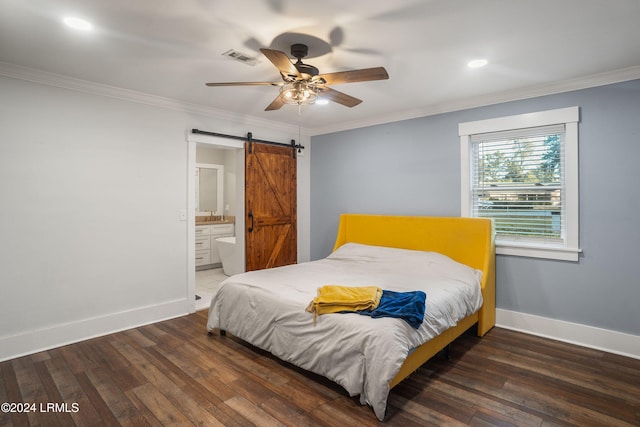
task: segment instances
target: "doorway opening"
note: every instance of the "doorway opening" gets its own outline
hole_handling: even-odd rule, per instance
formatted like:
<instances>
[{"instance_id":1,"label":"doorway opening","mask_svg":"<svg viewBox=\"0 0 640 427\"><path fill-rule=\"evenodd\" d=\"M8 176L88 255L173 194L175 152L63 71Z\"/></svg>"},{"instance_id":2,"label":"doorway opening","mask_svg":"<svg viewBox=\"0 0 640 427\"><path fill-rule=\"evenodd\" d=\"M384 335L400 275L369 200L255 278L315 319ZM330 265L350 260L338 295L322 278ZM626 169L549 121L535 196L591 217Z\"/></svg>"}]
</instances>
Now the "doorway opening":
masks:
<instances>
[{"instance_id":1,"label":"doorway opening","mask_svg":"<svg viewBox=\"0 0 640 427\"><path fill-rule=\"evenodd\" d=\"M196 243L203 243L201 238L196 237L197 227L200 231L205 227L196 225L196 217L199 224L208 224L200 221L211 219L211 226L215 228L222 218L227 218L223 225L233 224L237 248L237 265L245 266L244 233L244 156L244 142L206 135L189 134L187 138L188 147L187 184L187 297L190 302L190 312L207 308L211 297L211 289L225 278L216 252L214 259L206 264L204 270L196 272L196 257L202 255L203 251L196 251ZM201 195L200 182L196 182L196 173L203 164L224 164L222 182L216 186L216 200L221 200L221 205L215 204L215 208L202 211L197 202ZM196 277L203 287L200 292L196 292ZM212 248L208 239L208 249L216 251L215 244ZM228 218L234 218L230 224Z\"/></svg>"}]
</instances>

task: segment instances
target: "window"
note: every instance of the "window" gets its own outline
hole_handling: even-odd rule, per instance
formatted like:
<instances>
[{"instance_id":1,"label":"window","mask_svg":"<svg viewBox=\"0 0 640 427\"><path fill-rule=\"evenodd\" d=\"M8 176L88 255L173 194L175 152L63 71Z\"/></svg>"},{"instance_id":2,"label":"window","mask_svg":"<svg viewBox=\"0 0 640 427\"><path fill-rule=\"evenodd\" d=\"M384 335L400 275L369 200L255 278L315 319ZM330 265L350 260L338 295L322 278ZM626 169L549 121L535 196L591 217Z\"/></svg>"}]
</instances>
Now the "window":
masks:
<instances>
[{"instance_id":1,"label":"window","mask_svg":"<svg viewBox=\"0 0 640 427\"><path fill-rule=\"evenodd\" d=\"M502 254L577 261L579 256L578 237L578 134L579 107L561 109L458 124L461 146L462 182L462 216L492 218L495 224L497 253Z\"/></svg>"}]
</instances>

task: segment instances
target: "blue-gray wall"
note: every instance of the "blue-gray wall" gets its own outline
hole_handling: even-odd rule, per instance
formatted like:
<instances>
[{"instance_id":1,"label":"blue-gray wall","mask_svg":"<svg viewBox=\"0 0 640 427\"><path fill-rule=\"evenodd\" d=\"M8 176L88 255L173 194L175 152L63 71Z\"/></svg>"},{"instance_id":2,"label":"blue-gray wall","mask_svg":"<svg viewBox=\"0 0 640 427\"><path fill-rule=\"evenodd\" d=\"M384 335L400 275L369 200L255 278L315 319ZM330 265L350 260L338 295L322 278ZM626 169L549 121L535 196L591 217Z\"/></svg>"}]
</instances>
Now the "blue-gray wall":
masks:
<instances>
[{"instance_id":1,"label":"blue-gray wall","mask_svg":"<svg viewBox=\"0 0 640 427\"><path fill-rule=\"evenodd\" d=\"M403 121L313 137L311 145L311 259L325 257L333 248L339 213L357 213L460 216L460 154L458 124L463 122L573 106L580 106L579 141L580 183L580 247L584 250L578 262L565 262L506 256L497 256L497 307L503 309L612 330L640 336L640 125L640 80Z\"/></svg>"}]
</instances>

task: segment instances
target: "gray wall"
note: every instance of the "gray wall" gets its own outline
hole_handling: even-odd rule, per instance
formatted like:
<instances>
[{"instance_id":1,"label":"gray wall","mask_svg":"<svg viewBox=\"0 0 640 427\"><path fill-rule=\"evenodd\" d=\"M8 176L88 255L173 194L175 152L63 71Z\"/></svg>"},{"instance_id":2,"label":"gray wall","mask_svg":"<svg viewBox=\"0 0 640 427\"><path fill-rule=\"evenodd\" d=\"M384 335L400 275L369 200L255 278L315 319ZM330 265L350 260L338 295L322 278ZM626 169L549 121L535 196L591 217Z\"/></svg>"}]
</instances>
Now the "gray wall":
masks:
<instances>
[{"instance_id":1,"label":"gray wall","mask_svg":"<svg viewBox=\"0 0 640 427\"><path fill-rule=\"evenodd\" d=\"M640 261L635 253L640 243L640 174L638 164L640 157L640 80L443 114L313 137L311 153L311 259L325 257L331 250L336 232L339 213L357 213L460 216L460 153L457 123L578 105L581 112L579 127L580 194L580 245L583 250L579 262L565 262L497 255L497 308L612 330L640 336Z\"/></svg>"}]
</instances>

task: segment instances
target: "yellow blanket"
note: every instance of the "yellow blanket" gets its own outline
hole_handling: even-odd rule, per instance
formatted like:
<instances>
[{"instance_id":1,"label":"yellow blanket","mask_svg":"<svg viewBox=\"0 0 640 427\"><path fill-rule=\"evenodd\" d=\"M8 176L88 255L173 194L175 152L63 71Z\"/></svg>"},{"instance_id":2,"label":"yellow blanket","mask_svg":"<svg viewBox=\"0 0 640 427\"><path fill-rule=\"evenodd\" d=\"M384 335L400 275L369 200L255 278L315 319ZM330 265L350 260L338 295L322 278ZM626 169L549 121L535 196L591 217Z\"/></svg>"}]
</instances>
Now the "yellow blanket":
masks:
<instances>
[{"instance_id":1,"label":"yellow blanket","mask_svg":"<svg viewBox=\"0 0 640 427\"><path fill-rule=\"evenodd\" d=\"M314 314L314 320L317 315L347 311L373 310L378 306L382 293L382 289L374 286L358 287L351 287L335 285L326 285L319 288L317 297L310 303L306 310Z\"/></svg>"}]
</instances>

